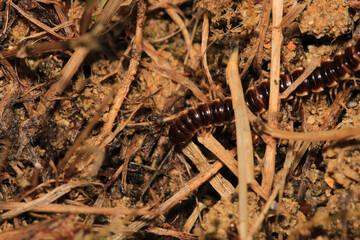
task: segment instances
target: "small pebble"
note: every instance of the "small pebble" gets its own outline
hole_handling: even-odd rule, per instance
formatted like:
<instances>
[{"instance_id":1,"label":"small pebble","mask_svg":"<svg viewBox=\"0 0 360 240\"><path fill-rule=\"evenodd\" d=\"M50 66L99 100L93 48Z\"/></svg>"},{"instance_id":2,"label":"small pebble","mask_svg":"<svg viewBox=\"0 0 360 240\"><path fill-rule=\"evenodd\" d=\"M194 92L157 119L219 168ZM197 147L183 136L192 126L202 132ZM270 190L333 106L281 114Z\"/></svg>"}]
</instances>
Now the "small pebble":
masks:
<instances>
[{"instance_id":1,"label":"small pebble","mask_svg":"<svg viewBox=\"0 0 360 240\"><path fill-rule=\"evenodd\" d=\"M316 120L314 115L312 115L308 117L307 122L307 123L311 124L311 125L315 123Z\"/></svg>"},{"instance_id":2,"label":"small pebble","mask_svg":"<svg viewBox=\"0 0 360 240\"><path fill-rule=\"evenodd\" d=\"M359 105L358 102L354 101L349 101L346 105L347 108L354 108L358 106Z\"/></svg>"}]
</instances>

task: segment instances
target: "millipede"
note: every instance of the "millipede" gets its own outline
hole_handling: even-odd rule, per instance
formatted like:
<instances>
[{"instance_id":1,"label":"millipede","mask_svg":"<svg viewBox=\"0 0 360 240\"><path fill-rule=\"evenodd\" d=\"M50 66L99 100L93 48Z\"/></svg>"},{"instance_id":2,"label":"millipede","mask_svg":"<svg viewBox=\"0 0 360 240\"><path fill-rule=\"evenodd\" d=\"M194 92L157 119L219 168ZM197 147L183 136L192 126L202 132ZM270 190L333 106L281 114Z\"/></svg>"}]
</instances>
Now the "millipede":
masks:
<instances>
[{"instance_id":1,"label":"millipede","mask_svg":"<svg viewBox=\"0 0 360 240\"><path fill-rule=\"evenodd\" d=\"M360 70L360 38L353 44L349 43L345 48L343 52L337 52L332 60L323 60L319 66L296 88L292 94L301 97L307 96L310 92L317 93L321 92L326 88L332 88L336 86L339 81L349 79L356 72ZM231 121L235 118L231 98L226 98L224 101L216 100L209 104L203 103L196 107L191 108L187 111L175 119L169 130L169 138L176 144L184 144L190 140L199 129L209 127L213 125L218 126ZM247 105L252 112L257 114L262 113L268 109L270 90L270 84L269 80L264 80L257 84L247 89L245 93L245 101ZM303 69L298 68L289 74L280 74L279 90L281 94L303 73Z\"/></svg>"}]
</instances>

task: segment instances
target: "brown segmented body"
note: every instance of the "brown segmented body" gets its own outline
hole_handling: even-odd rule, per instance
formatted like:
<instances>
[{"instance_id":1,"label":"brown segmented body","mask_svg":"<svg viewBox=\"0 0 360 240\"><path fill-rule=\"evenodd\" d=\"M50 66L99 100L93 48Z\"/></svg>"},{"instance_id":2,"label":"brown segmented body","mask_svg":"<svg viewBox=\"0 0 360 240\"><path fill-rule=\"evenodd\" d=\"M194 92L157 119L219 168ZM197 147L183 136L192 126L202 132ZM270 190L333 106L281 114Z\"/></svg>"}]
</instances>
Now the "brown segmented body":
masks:
<instances>
[{"instance_id":1,"label":"brown segmented body","mask_svg":"<svg viewBox=\"0 0 360 240\"><path fill-rule=\"evenodd\" d=\"M331 88L337 85L339 81L348 79L356 72L360 70L360 39L353 44L347 45L343 53L337 53L333 60L328 60L322 61L321 65L314 70L299 86L293 93L300 97L308 95L310 91L315 93L322 92L326 87ZM184 144L191 139L194 134L201 128L213 125L217 126L233 120L234 115L231 98L226 98L224 101L216 100L209 104L201 104L196 108L192 108L177 118L171 126L169 132L169 136L175 144ZM258 85L248 88L245 94L245 101L250 110L254 113L262 113L268 109L270 90L270 82L267 80L263 80ZM304 71L301 69L296 69L291 74L280 74L280 93L284 92Z\"/></svg>"}]
</instances>

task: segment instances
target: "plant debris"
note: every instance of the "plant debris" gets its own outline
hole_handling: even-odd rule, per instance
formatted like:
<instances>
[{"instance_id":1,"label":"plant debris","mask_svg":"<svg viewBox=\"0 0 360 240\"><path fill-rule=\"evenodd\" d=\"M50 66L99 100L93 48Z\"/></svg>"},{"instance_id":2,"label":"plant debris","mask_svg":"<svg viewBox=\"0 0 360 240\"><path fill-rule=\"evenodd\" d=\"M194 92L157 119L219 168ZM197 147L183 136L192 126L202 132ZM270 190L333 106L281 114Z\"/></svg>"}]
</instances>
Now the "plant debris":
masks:
<instances>
[{"instance_id":1,"label":"plant debris","mask_svg":"<svg viewBox=\"0 0 360 240\"><path fill-rule=\"evenodd\" d=\"M359 9L356 1L304 1L286 0L273 7L268 0L220 1L208 0L194 1L182 0L168 1L140 0L74 1L18 0L0 2L0 219L0 239L267 239L271 238L304 239L360 239L360 143L357 137L360 127L360 98L357 74L336 87L304 97L290 98L292 89L278 97L269 111L256 116L246 109L236 108L235 126L245 126L235 134L234 125L199 130L192 140L183 145L175 145L168 137L169 125L184 111L193 106L232 96L238 107L246 104L240 91L271 77L275 84L279 72L289 73L300 67L308 70L298 80L299 85L318 65L321 59L331 58L348 44L359 39ZM284 20L274 26L272 16ZM259 140L250 147L251 134ZM236 142L235 135L243 137ZM244 149L238 156L237 149Z\"/></svg>"}]
</instances>

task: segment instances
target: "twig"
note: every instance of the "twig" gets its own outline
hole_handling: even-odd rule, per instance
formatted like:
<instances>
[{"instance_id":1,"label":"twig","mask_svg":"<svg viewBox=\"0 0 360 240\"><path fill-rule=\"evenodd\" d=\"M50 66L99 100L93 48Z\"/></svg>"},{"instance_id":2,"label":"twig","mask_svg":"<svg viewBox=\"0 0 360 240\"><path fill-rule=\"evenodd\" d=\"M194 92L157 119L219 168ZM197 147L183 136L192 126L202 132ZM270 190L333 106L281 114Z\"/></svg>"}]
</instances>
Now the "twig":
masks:
<instances>
[{"instance_id":1,"label":"twig","mask_svg":"<svg viewBox=\"0 0 360 240\"><path fill-rule=\"evenodd\" d=\"M286 27L295 20L296 16L297 18L301 12L306 8L307 4L308 3L302 4L298 4L296 1L293 6L290 8L288 12L282 20L280 25L279 28L282 29Z\"/></svg>"},{"instance_id":2,"label":"twig","mask_svg":"<svg viewBox=\"0 0 360 240\"><path fill-rule=\"evenodd\" d=\"M187 30L185 23L183 21L176 11L174 7L166 7L165 10L167 13L172 19L179 27L181 29L182 33L183 34L187 49L188 50L187 53L185 60L185 65L187 64L187 60L188 56L193 57L191 56L192 50L192 42L188 31Z\"/></svg>"},{"instance_id":3,"label":"twig","mask_svg":"<svg viewBox=\"0 0 360 240\"><path fill-rule=\"evenodd\" d=\"M272 15L273 19L272 40L271 59L270 82L270 88L269 111L269 126L276 128L278 124L278 114L280 105L279 92L280 69L281 47L283 38L282 35L282 29L276 27L282 22L283 6L283 0L272 0ZM263 177L261 186L269 195L271 190L271 189L275 172L275 170L276 141L274 139L267 144L264 160L264 164L262 174Z\"/></svg>"},{"instance_id":4,"label":"twig","mask_svg":"<svg viewBox=\"0 0 360 240\"><path fill-rule=\"evenodd\" d=\"M259 37L257 38L253 48L252 51L251 55L247 61L243 70L240 76L241 80L244 77L252 63L253 63L253 67L255 71L259 74L261 74L261 67L263 59L264 42L269 23L270 19L271 12L270 1L268 0L264 0L262 4L262 14L261 19L258 25L259 25Z\"/></svg>"},{"instance_id":5,"label":"twig","mask_svg":"<svg viewBox=\"0 0 360 240\"><path fill-rule=\"evenodd\" d=\"M252 140L249 122L247 114L243 109L247 109L247 106L245 102L244 95L238 68L238 46L236 45L231 53L228 64L225 71L227 81L230 87L234 109L236 129L237 145L238 166L239 188L239 230L241 239L246 239L248 233L248 229L247 192L247 183L252 182L254 178L253 167L253 155Z\"/></svg>"},{"instance_id":6,"label":"twig","mask_svg":"<svg viewBox=\"0 0 360 240\"><path fill-rule=\"evenodd\" d=\"M154 63L149 63L142 61L141 64L142 65L152 71L153 71L162 76L170 79L173 81L178 83L184 86L193 92L194 95L200 100L204 102L208 103L209 101L204 93L188 78L182 73L173 69L170 67L158 65L152 64Z\"/></svg>"},{"instance_id":7,"label":"twig","mask_svg":"<svg viewBox=\"0 0 360 240\"><path fill-rule=\"evenodd\" d=\"M101 131L99 138L98 138L100 142L104 141L111 132L115 120L118 115L118 113L122 104L130 89L130 86L133 81L137 72L137 68L140 62L143 48L142 44L143 32L143 28L145 17L146 5L143 0L141 0L137 3L138 5L137 19L136 28L136 32L134 38L133 46L132 51L132 58L124 80L118 84L122 84L114 88L118 89L115 97L114 98L113 104L108 114L108 121L104 125Z\"/></svg>"},{"instance_id":8,"label":"twig","mask_svg":"<svg viewBox=\"0 0 360 240\"><path fill-rule=\"evenodd\" d=\"M211 134L205 134L201 136L198 136L198 141L202 144L218 158L224 165L228 167L231 172L237 177L240 179L240 178L237 161L234 159L234 155L229 151L224 148ZM248 180L245 178L240 180L248 183L250 188L259 195L267 201L268 197L264 192L255 179L248 179ZM252 168L250 175L254 173ZM250 171L247 168L246 171Z\"/></svg>"},{"instance_id":9,"label":"twig","mask_svg":"<svg viewBox=\"0 0 360 240\"><path fill-rule=\"evenodd\" d=\"M201 217L201 213L207 206L204 204L200 202L199 203L194 209L192 213L186 221L183 227L183 231L186 233L190 233L190 232L192 228L195 224L196 220L200 217Z\"/></svg>"},{"instance_id":10,"label":"twig","mask_svg":"<svg viewBox=\"0 0 360 240\"><path fill-rule=\"evenodd\" d=\"M51 29L50 27L39 21L30 15L28 14L18 6L14 3L11 1L10 0L10 5L14 8L22 15L27 19L39 27L43 29L54 36L62 40L66 40L67 38L60 35Z\"/></svg>"},{"instance_id":11,"label":"twig","mask_svg":"<svg viewBox=\"0 0 360 240\"><path fill-rule=\"evenodd\" d=\"M199 238L198 236L188 233L176 231L173 230L156 227L152 228L150 228L146 229L146 232L152 233L157 235L160 236L169 236L177 239L188 240L198 240Z\"/></svg>"},{"instance_id":12,"label":"twig","mask_svg":"<svg viewBox=\"0 0 360 240\"><path fill-rule=\"evenodd\" d=\"M321 58L319 57L315 57L298 78L283 92L281 93L280 98L280 99L284 99L288 98L288 97L309 75L319 66L321 62Z\"/></svg>"},{"instance_id":13,"label":"twig","mask_svg":"<svg viewBox=\"0 0 360 240\"><path fill-rule=\"evenodd\" d=\"M60 186L47 193L41 197L37 199L30 202L24 204L19 208L15 208L7 212L0 215L0 220L3 220L12 218L17 216L25 212L32 211L32 209L36 208L40 208L47 205L52 202L69 192L74 188L91 185L94 183L88 182L83 182L79 181L77 182L71 182Z\"/></svg>"},{"instance_id":14,"label":"twig","mask_svg":"<svg viewBox=\"0 0 360 240\"><path fill-rule=\"evenodd\" d=\"M51 86L38 106L36 112L36 116L44 116L48 110L54 103L53 99L61 94L65 90L67 86L89 52L88 48L78 47L72 55L70 59L62 70L60 79ZM96 24L102 25L106 25L122 6L129 5L133 0L124 0L120 2L120 4L118 0L109 0L106 5L102 13L97 20ZM99 32L97 35L101 34Z\"/></svg>"},{"instance_id":15,"label":"twig","mask_svg":"<svg viewBox=\"0 0 360 240\"><path fill-rule=\"evenodd\" d=\"M311 141L316 141L339 140L343 140L358 137L360 136L360 127L350 128L335 130L324 131L314 132L297 132L282 130L263 125L262 128L261 126L263 132L275 138L282 139L294 140Z\"/></svg>"},{"instance_id":16,"label":"twig","mask_svg":"<svg viewBox=\"0 0 360 240\"><path fill-rule=\"evenodd\" d=\"M80 206L60 204L47 204L46 206L34 207L29 210L33 212L54 213L60 213L83 214L90 214L113 215L145 215L156 216L159 214L155 211L150 211L141 209L121 208L108 208L100 207ZM0 202L0 210L4 210L23 209L27 203L19 202Z\"/></svg>"},{"instance_id":17,"label":"twig","mask_svg":"<svg viewBox=\"0 0 360 240\"><path fill-rule=\"evenodd\" d=\"M209 167L204 171L200 173L193 178L188 182L176 193L174 195L159 206L158 211L163 214L169 211L173 207L189 195L193 191L207 181L223 167L223 165L220 161L216 161ZM138 231L149 224L149 220L153 219L153 217L143 216L137 221L129 225L129 226L134 232ZM123 239L127 236L121 235L113 239Z\"/></svg>"},{"instance_id":18,"label":"twig","mask_svg":"<svg viewBox=\"0 0 360 240\"><path fill-rule=\"evenodd\" d=\"M200 171L204 171L204 170L211 165L208 163L208 159L202 154L200 150L193 142L189 142L182 150L185 155L189 158ZM228 197L233 193L235 192L235 188L231 185L231 183L224 178L220 173L217 173L209 182L212 186L219 194L222 198L224 198Z\"/></svg>"},{"instance_id":19,"label":"twig","mask_svg":"<svg viewBox=\"0 0 360 240\"><path fill-rule=\"evenodd\" d=\"M207 52L206 54L207 48L207 44L209 33L209 18L207 12L205 12L203 16L202 34L201 49L201 54L203 66L204 71L207 78L209 82L211 93L211 94L215 94L213 91L214 89L215 91L215 85L212 78L208 67L207 58ZM215 96L212 96L216 98L217 98L216 94Z\"/></svg>"}]
</instances>

